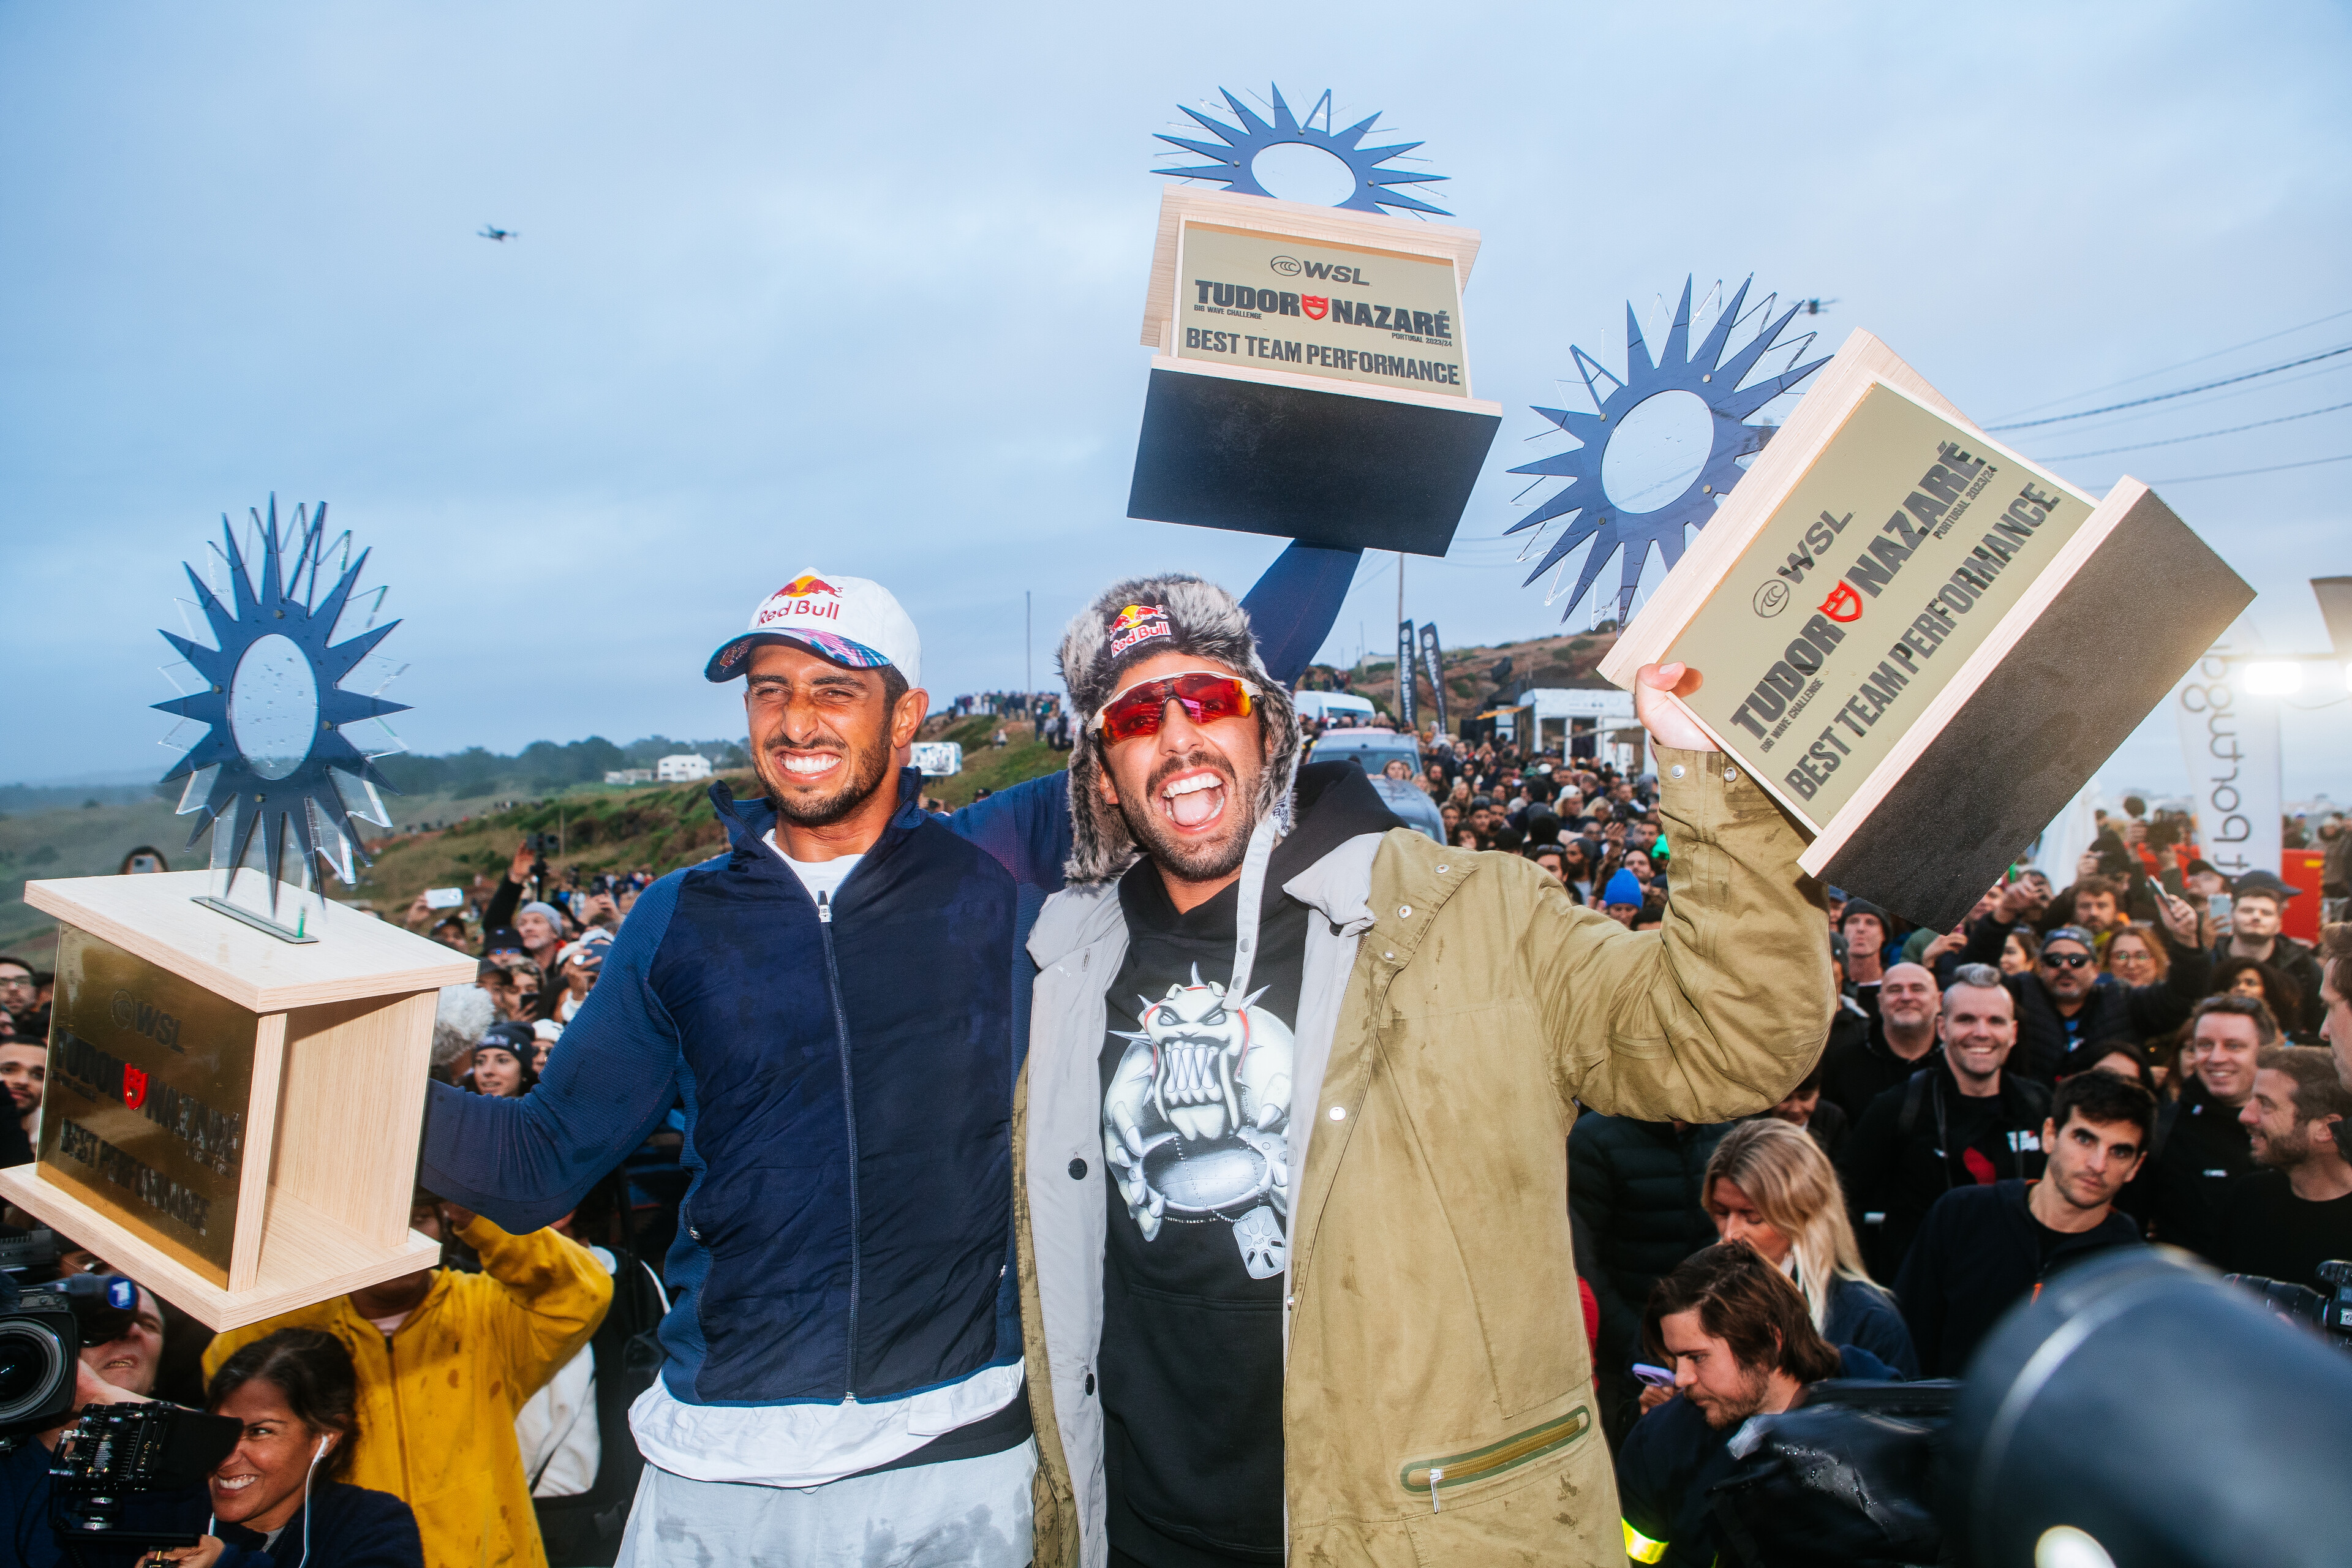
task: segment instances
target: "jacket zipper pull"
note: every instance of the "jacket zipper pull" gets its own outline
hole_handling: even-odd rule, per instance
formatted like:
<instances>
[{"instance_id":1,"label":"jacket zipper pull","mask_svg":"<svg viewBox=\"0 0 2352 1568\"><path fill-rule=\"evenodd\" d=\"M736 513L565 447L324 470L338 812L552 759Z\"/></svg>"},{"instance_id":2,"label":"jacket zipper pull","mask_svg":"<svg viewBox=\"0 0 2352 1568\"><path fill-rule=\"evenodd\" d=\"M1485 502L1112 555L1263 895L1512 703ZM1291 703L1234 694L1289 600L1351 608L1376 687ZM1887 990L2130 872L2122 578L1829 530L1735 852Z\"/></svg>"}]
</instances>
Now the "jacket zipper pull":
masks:
<instances>
[{"instance_id":1,"label":"jacket zipper pull","mask_svg":"<svg viewBox=\"0 0 2352 1568\"><path fill-rule=\"evenodd\" d=\"M1431 1468L1428 1473L1428 1483L1432 1504L1433 1513L1443 1510L1438 1489L1438 1485L1444 1475L1444 1470L1442 1467Z\"/></svg>"},{"instance_id":2,"label":"jacket zipper pull","mask_svg":"<svg viewBox=\"0 0 2352 1568\"><path fill-rule=\"evenodd\" d=\"M829 896L824 892L819 892L817 896L817 910L821 923L829 924L831 921L831 909Z\"/></svg>"}]
</instances>

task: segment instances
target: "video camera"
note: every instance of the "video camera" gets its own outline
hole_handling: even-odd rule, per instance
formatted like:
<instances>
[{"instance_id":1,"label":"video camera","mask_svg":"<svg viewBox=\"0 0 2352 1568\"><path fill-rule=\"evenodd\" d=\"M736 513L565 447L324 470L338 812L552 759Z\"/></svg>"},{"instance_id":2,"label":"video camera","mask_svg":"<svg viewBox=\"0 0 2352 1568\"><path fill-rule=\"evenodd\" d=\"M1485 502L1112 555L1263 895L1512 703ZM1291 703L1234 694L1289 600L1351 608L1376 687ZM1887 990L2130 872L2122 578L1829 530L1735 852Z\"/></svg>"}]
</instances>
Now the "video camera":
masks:
<instances>
[{"instance_id":1,"label":"video camera","mask_svg":"<svg viewBox=\"0 0 2352 1568\"><path fill-rule=\"evenodd\" d=\"M2250 1275L2225 1275L2223 1279L2262 1296L2277 1313L2309 1323L2343 1346L2352 1347L2352 1259L2320 1262L2315 1270L2316 1278L2333 1289L2324 1292L2305 1286Z\"/></svg>"},{"instance_id":2,"label":"video camera","mask_svg":"<svg viewBox=\"0 0 2352 1568\"><path fill-rule=\"evenodd\" d=\"M240 1428L234 1420L159 1403L89 1405L68 1426L51 1463L53 1526L77 1559L86 1544L142 1549L192 1546L201 1534L192 1529L155 1530L142 1502L154 1494L194 1489L235 1447ZM58 1250L54 1232L38 1230L0 1239L0 1447L11 1447L74 1416L78 1361L82 1346L118 1340L136 1323L139 1295L135 1282L118 1275L79 1274L29 1286L24 1277L53 1268Z\"/></svg>"},{"instance_id":3,"label":"video camera","mask_svg":"<svg viewBox=\"0 0 2352 1568\"><path fill-rule=\"evenodd\" d=\"M52 1427L72 1411L76 1381L75 1367L82 1345L106 1342L121 1337L136 1320L137 1287L131 1280L113 1275L76 1275L37 1285L24 1284L26 1275L53 1269L58 1250L54 1233L44 1229L0 1239L0 1442Z\"/></svg>"},{"instance_id":4,"label":"video camera","mask_svg":"<svg viewBox=\"0 0 2352 1568\"><path fill-rule=\"evenodd\" d=\"M143 1550L191 1547L204 1531L174 1518L170 1493L192 1494L235 1448L244 1429L236 1419L159 1402L88 1405L61 1438L51 1467L51 1523L60 1541L79 1558L85 1547Z\"/></svg>"},{"instance_id":5,"label":"video camera","mask_svg":"<svg viewBox=\"0 0 2352 1568\"><path fill-rule=\"evenodd\" d=\"M2002 1317L1956 1384L1814 1384L1805 1404L1783 1415L1756 1416L1731 1439L1734 1469L1711 1489L1731 1562L1747 1568L1885 1568L1888 1565L2122 1564L2126 1568L2338 1568L2352 1531L2352 1489L2341 1485L2345 1410L2352 1408L2352 1361L2179 1255L2160 1248L2115 1247L2059 1274ZM2340 1336L2352 1261L2322 1266L2335 1297L2285 1286L2322 1303L2318 1321Z\"/></svg>"}]
</instances>

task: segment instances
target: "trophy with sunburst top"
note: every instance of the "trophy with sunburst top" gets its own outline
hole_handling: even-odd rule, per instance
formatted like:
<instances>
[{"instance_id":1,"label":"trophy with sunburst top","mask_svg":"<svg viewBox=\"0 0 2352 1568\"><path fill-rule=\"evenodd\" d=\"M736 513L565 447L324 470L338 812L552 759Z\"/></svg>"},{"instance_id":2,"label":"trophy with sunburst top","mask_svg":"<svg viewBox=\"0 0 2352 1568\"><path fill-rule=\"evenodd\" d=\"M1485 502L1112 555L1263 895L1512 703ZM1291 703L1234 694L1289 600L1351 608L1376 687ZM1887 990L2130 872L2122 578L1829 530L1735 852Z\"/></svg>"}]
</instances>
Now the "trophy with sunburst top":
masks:
<instances>
[{"instance_id":1,"label":"trophy with sunburst top","mask_svg":"<svg viewBox=\"0 0 2352 1568\"><path fill-rule=\"evenodd\" d=\"M1322 546L1445 553L1500 421L1500 405L1473 396L1461 299L1481 241L1477 231L1426 220L1451 216L1407 190L1444 177L1392 165L1420 142L1366 146L1379 115L1339 128L1328 91L1301 118L1275 89L1265 115L1226 91L1233 123L1191 108L1183 111L1215 141L1160 136L1192 162L1156 172L1184 181L1218 183L1222 191L1174 184L1164 189L1141 341L1155 352L1128 510L1132 517L1273 534ZM1325 164L1346 190L1331 205L1275 197L1265 184L1272 163L1295 153Z\"/></svg>"},{"instance_id":2,"label":"trophy with sunburst top","mask_svg":"<svg viewBox=\"0 0 2352 1568\"><path fill-rule=\"evenodd\" d=\"M380 721L403 708L377 694L398 668L381 659L383 591L359 587L367 557L346 534L329 539L324 504L281 523L274 500L240 540L226 521L205 573L186 569L209 641L164 631L184 661L183 695L155 705L184 721L173 738L186 747L165 781L184 780L180 813L199 817L190 843L212 834L205 869L27 882L25 900L60 921L47 1079L34 1163L0 1171L0 1194L218 1331L232 1328L431 1265L439 1244L407 1228L438 989L472 980L476 963L323 894L329 874L349 885L366 858L358 824L389 826L375 759L397 745Z\"/></svg>"},{"instance_id":3,"label":"trophy with sunburst top","mask_svg":"<svg viewBox=\"0 0 2352 1568\"><path fill-rule=\"evenodd\" d=\"M1628 307L1628 369L1622 379L1573 349L1594 411L1535 410L1577 444L1512 471L1566 482L1515 525L1533 556L1554 521L1561 525L1528 576L1529 584L1585 549L1565 614L1573 614L1613 555L1622 563L1614 604L1622 630L1600 671L1623 687L1646 662L1684 663L1699 675L1678 700L1726 756L1725 778L1747 772L1810 840L1797 867L1924 926L1952 930L2252 597L2252 590L2143 483L2127 478L2094 498L1976 426L1870 332L1855 331L1832 357L1799 363L1811 338L1780 339L1797 309L1748 308L1744 284L1698 341L1689 283L1655 358ZM1769 402L1811 382L1778 429L1747 423ZM1641 581L1654 546L1669 571L1636 614Z\"/></svg>"}]
</instances>

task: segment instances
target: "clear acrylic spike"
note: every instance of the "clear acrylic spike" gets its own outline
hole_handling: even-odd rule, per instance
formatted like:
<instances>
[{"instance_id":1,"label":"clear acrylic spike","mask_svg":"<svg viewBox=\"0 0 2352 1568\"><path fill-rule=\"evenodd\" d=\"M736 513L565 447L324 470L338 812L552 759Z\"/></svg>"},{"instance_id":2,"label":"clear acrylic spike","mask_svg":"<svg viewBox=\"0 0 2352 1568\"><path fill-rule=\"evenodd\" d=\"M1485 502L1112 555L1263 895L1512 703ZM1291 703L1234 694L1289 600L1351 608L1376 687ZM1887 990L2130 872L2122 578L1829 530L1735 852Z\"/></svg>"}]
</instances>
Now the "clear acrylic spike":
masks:
<instances>
[{"instance_id":1,"label":"clear acrylic spike","mask_svg":"<svg viewBox=\"0 0 2352 1568\"><path fill-rule=\"evenodd\" d=\"M386 827L391 826L391 819L378 792L372 782L336 769L330 769L329 773L336 787L346 813L354 819Z\"/></svg>"},{"instance_id":2,"label":"clear acrylic spike","mask_svg":"<svg viewBox=\"0 0 2352 1568\"><path fill-rule=\"evenodd\" d=\"M175 809L175 815L185 816L203 809L220 773L220 763L194 771L188 778L181 799ZM215 842L218 842L219 828L215 827Z\"/></svg>"},{"instance_id":3,"label":"clear acrylic spike","mask_svg":"<svg viewBox=\"0 0 2352 1568\"><path fill-rule=\"evenodd\" d=\"M319 858L347 886L355 881L352 846L328 812L321 808L315 797L306 797L304 802Z\"/></svg>"}]
</instances>

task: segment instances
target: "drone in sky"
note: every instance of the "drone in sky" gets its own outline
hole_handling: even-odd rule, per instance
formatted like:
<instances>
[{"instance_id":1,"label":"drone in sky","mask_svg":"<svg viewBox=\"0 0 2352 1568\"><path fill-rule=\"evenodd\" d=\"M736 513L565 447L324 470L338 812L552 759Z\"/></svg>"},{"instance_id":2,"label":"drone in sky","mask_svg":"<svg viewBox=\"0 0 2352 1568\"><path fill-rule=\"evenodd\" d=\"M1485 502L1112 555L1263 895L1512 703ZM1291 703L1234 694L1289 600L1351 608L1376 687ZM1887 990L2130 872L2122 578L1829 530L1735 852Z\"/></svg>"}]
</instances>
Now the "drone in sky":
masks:
<instances>
[{"instance_id":1,"label":"drone in sky","mask_svg":"<svg viewBox=\"0 0 2352 1568\"><path fill-rule=\"evenodd\" d=\"M511 237L516 237L514 231L486 224L482 229L478 231L478 237L502 243Z\"/></svg>"}]
</instances>

